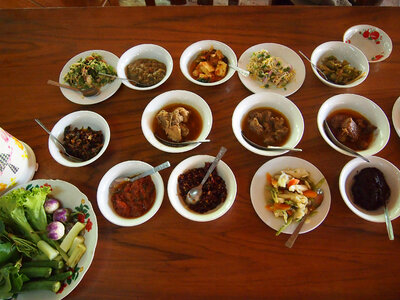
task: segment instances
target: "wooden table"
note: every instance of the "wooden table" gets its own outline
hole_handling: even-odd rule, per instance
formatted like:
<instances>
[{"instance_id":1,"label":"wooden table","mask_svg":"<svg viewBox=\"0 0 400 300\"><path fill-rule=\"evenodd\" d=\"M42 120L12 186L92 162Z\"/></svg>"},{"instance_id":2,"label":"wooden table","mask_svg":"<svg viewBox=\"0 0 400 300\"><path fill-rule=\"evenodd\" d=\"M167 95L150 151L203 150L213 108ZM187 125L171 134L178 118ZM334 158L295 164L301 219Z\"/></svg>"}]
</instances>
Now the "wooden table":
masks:
<instances>
[{"instance_id":1,"label":"wooden table","mask_svg":"<svg viewBox=\"0 0 400 300\"><path fill-rule=\"evenodd\" d=\"M339 194L338 179L341 169L351 158L334 151L320 136L316 123L317 112L322 103L330 97L342 93L360 94L376 102L391 120L392 107L399 94L400 44L400 8L366 7L154 7L0 10L0 64L1 126L33 148L40 166L34 178L61 179L72 183L84 192L92 202L98 218L99 239L93 263L82 281L67 299L193 298L344 299L398 299L400 295L399 272L400 220L394 220L395 241L388 241L385 225L364 221L350 211ZM327 87L318 80L306 62L306 79L301 89L289 97L301 110L305 123L305 133L299 145L304 151L299 154L290 154L310 161L326 175L332 194L332 204L327 218L316 230L300 236L292 250L284 246L287 235L275 236L275 232L260 220L253 209L249 194L251 179L258 168L271 158L253 154L239 144L231 130L231 116L237 104L251 93L242 84L236 75L224 84L210 88L194 85L184 78L179 68L179 56L189 44L202 39L214 39L228 43L239 57L250 46L265 42L279 43L310 55L314 48L323 42L342 39L344 31L352 25L370 23L382 28L391 36L394 46L392 54L386 61L371 65L369 77L358 87L341 90ZM173 209L166 195L159 211L151 220L137 227L124 228L113 225L101 215L96 202L96 192L101 177L115 164L128 160L140 160L156 165L168 159L173 167L187 157L199 154L215 155L222 144L229 149L224 159L234 172L238 185L236 201L226 215L212 222L198 223L183 218ZM73 56L88 49L104 49L120 55L129 48L140 43L154 43L164 47L173 55L174 71L165 84L154 90L142 92L129 89L123 85L111 99L92 106L80 106L65 99L59 89L45 84L48 79L57 79L63 66ZM200 146L190 152L179 154L164 153L151 146L143 136L140 126L141 114L148 102L157 95L175 89L188 90L197 93L207 101L212 109L214 122L209 138L214 142ZM103 156L93 164L80 168L67 168L55 162L48 151L46 134L32 121L36 116L51 128L61 117L71 112L86 109L94 111L105 117L111 128L111 143ZM391 135L388 145L378 154L400 167L400 140L391 124ZM161 174L166 185L172 167Z\"/></svg>"}]
</instances>

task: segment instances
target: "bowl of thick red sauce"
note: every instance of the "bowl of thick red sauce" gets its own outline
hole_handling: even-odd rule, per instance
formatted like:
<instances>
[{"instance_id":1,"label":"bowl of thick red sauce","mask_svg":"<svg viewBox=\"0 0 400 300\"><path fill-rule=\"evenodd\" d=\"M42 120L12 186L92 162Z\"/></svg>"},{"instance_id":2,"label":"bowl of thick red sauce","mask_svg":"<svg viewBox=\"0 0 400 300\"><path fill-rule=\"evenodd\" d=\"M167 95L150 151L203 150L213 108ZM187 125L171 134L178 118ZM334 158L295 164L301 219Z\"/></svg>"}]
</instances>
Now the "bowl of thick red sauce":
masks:
<instances>
[{"instance_id":1,"label":"bowl of thick red sauce","mask_svg":"<svg viewBox=\"0 0 400 300\"><path fill-rule=\"evenodd\" d=\"M147 221L154 216L160 207L164 196L164 185L161 175L158 173L140 179L133 182L125 181L117 185L112 189L109 188L114 179L121 177L126 177L135 176L152 168L150 164L140 161L126 161L118 164L113 167L104 175L99 184L97 192L97 200L99 208L104 217L112 223L122 226L134 226L139 225Z\"/></svg>"}]
</instances>

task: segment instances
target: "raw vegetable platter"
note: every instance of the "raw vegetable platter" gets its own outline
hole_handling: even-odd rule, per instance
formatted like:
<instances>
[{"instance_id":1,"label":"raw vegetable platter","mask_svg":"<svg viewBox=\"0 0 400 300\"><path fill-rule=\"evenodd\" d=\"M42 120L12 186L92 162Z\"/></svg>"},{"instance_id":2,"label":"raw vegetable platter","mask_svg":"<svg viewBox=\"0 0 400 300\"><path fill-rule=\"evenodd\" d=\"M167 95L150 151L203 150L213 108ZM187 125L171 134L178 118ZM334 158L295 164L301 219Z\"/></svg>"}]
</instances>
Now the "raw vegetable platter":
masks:
<instances>
[{"instance_id":1,"label":"raw vegetable platter","mask_svg":"<svg viewBox=\"0 0 400 300\"><path fill-rule=\"evenodd\" d=\"M69 208L74 212L79 214L78 221L86 224L84 237L85 241L86 251L81 258L76 266L71 270L73 273L61 286L60 290L56 293L44 290L24 292L18 294L18 300L28 299L31 300L44 300L48 299L55 300L62 299L68 295L80 282L90 266L93 259L98 237L98 231L96 215L88 198L80 190L70 183L60 180L51 180L37 179L15 187L12 191L21 188L28 190L38 187L49 186L51 189L50 196L59 200L64 208Z\"/></svg>"}]
</instances>

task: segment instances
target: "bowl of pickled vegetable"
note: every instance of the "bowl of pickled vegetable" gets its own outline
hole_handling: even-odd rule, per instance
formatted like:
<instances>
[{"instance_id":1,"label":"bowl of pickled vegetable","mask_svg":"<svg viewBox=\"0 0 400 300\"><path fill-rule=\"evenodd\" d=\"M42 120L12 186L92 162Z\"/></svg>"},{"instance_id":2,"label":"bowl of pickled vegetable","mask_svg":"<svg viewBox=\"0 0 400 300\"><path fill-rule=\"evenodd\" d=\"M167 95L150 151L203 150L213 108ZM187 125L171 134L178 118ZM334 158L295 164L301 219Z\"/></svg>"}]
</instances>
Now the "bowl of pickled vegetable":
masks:
<instances>
[{"instance_id":1,"label":"bowl of pickled vegetable","mask_svg":"<svg viewBox=\"0 0 400 300\"><path fill-rule=\"evenodd\" d=\"M315 75L325 84L332 87L341 88L349 88L354 87L362 83L367 78L369 71L369 65L368 60L362 51L351 45L343 42L331 41L332 42L327 42L320 45L314 50L311 56L311 62L321 70L325 76L320 73L316 68L312 68Z\"/></svg>"}]
</instances>

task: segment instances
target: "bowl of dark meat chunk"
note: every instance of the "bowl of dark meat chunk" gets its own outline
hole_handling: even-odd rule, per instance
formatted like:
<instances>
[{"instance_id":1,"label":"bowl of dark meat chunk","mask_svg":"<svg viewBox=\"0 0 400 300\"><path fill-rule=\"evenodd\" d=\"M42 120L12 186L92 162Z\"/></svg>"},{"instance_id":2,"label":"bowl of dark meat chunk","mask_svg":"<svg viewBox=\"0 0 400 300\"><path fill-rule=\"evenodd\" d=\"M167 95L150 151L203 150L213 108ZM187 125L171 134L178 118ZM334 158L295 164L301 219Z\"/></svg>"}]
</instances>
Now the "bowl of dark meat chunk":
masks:
<instances>
[{"instance_id":1,"label":"bowl of dark meat chunk","mask_svg":"<svg viewBox=\"0 0 400 300\"><path fill-rule=\"evenodd\" d=\"M211 130L213 120L211 110L206 101L198 95L192 92L183 90L172 90L159 95L149 102L142 115L141 126L144 135L148 142L161 151L172 153L182 153L193 149L201 145L200 143L185 144L185 143L208 139L207 138Z\"/></svg>"},{"instance_id":2,"label":"bowl of dark meat chunk","mask_svg":"<svg viewBox=\"0 0 400 300\"><path fill-rule=\"evenodd\" d=\"M80 167L88 165L96 160L105 152L110 140L110 129L106 120L100 115L91 111L76 111L65 116L57 122L51 131L54 136L57 137L60 142L62 142L67 151L67 153L79 159L81 161L73 160L64 155L60 149L58 144L51 138L49 138L48 145L50 153L55 160L62 165L70 167Z\"/></svg>"},{"instance_id":3,"label":"bowl of dark meat chunk","mask_svg":"<svg viewBox=\"0 0 400 300\"><path fill-rule=\"evenodd\" d=\"M359 158L356 158L348 162L343 168L340 174L339 181L339 187L342 198L351 211L362 218L372 222L385 223L384 210L384 205L387 204L390 220L397 218L400 214L400 172L398 168L388 161L382 158L374 156L369 156L370 163L366 162Z\"/></svg>"},{"instance_id":4,"label":"bowl of dark meat chunk","mask_svg":"<svg viewBox=\"0 0 400 300\"><path fill-rule=\"evenodd\" d=\"M123 84L132 89L141 90L150 90L158 87L164 83L168 79L172 72L173 68L173 61L171 55L167 50L160 46L152 44L142 44L133 47L124 52L118 62L117 69L118 77L130 79L131 80L122 80Z\"/></svg>"},{"instance_id":5,"label":"bowl of dark meat chunk","mask_svg":"<svg viewBox=\"0 0 400 300\"><path fill-rule=\"evenodd\" d=\"M331 141L324 129L323 124L326 119L330 129L338 141L364 156L374 155L383 149L386 145L390 136L390 124L384 112L379 106L369 99L359 95L353 94L340 94L330 98L323 103L319 110L317 118L318 128L325 141L334 149L346 155L351 155L337 146Z\"/></svg>"},{"instance_id":6,"label":"bowl of dark meat chunk","mask_svg":"<svg viewBox=\"0 0 400 300\"><path fill-rule=\"evenodd\" d=\"M167 187L169 199L172 205L179 214L184 217L191 220L201 222L212 221L224 215L232 206L236 197L237 189L236 179L232 171L226 163L222 161L219 162L216 168L209 177L203 187L200 199L196 204L189 204L185 202L186 195L190 189L200 184L208 169L215 157L208 155L195 155L184 160L175 167L170 176Z\"/></svg>"},{"instance_id":7,"label":"bowl of dark meat chunk","mask_svg":"<svg viewBox=\"0 0 400 300\"><path fill-rule=\"evenodd\" d=\"M247 97L240 102L235 109L232 118L232 126L234 134L237 139L245 148L254 153L265 156L274 156L281 155L289 151L287 150L265 150L259 147L278 146L295 148L301 140L304 130L304 123L302 115L300 111L294 103L287 98L278 94L269 92L257 93Z\"/></svg>"}]
</instances>

